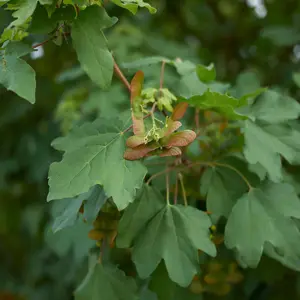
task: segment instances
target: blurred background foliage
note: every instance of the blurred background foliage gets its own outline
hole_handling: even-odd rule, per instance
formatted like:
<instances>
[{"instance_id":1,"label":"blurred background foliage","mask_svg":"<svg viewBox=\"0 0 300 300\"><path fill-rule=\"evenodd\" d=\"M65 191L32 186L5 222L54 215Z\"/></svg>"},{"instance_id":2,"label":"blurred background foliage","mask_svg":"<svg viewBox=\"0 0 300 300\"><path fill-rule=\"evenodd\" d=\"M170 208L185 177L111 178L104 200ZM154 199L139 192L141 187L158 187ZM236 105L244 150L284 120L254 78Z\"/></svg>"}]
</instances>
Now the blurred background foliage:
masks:
<instances>
[{"instance_id":1,"label":"blurred background foliage","mask_svg":"<svg viewBox=\"0 0 300 300\"><path fill-rule=\"evenodd\" d=\"M54 235L50 230L53 213L63 209L64 201L46 203L48 189L47 174L50 163L59 159L59 154L49 146L54 138L67 132L73 125L106 113L117 114L130 107L125 88L115 79L109 91L102 91L93 85L78 65L77 59L67 34L63 32L60 39L45 44L27 58L37 73L37 100L34 106L0 87L0 130L1 135L0 152L0 300L29 299L36 300L71 299L74 288L85 274L88 249L94 244L87 237L88 228L81 222ZM142 10L134 17L127 11L108 3L107 8L110 15L119 17L119 22L106 32L109 44L117 61L129 78L135 70L126 68L126 63L150 55L165 56L172 59L179 58L205 64L215 63L218 81L222 82L220 86L238 96L252 91L261 86L268 86L299 99L300 73L300 2L296 0L247 0L152 0L151 4L159 9L156 15L150 15L147 10ZM289 270L270 259L264 257L257 270L240 270L229 257L227 251L220 246L220 252L217 258L205 263L201 280L196 278L190 287L191 299L256 299L300 299L300 278L297 273ZM160 65L143 68L147 86L159 86ZM165 77L165 86L175 93L183 84L172 69L167 67ZM35 34L25 38L33 44L47 40L48 36L42 35L36 22ZM9 12L0 7L0 32L11 22ZM300 183L300 172L294 167L291 179ZM145 294L145 299L156 299L149 296ZM176 299L182 299L179 292Z\"/></svg>"}]
</instances>

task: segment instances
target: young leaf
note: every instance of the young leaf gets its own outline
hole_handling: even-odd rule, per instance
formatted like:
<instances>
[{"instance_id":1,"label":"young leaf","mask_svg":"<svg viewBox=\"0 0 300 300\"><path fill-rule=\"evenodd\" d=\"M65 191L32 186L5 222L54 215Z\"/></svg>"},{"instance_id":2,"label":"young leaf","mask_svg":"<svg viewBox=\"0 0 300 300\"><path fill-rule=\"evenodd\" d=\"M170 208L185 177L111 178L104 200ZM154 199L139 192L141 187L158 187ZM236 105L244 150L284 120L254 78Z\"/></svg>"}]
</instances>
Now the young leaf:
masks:
<instances>
[{"instance_id":1,"label":"young leaf","mask_svg":"<svg viewBox=\"0 0 300 300\"><path fill-rule=\"evenodd\" d=\"M227 223L225 230L225 244L230 249L236 249L238 258L244 266L256 267L267 244L273 245L267 247L267 254L270 250L280 253L281 261L283 262L293 257L299 261L300 251L300 233L291 217L300 218L300 202L292 186L288 184L282 183L277 184L269 182L265 184L260 188L254 189L240 198L234 206ZM300 264L294 267L299 270Z\"/></svg>"},{"instance_id":2,"label":"young leaf","mask_svg":"<svg viewBox=\"0 0 300 300\"><path fill-rule=\"evenodd\" d=\"M26 45L19 43L11 43L3 50L2 58L0 53L0 83L6 88L14 92L19 96L27 100L33 104L35 101L36 81L35 76L35 71L23 60L19 58L29 53L33 50Z\"/></svg>"},{"instance_id":3,"label":"young leaf","mask_svg":"<svg viewBox=\"0 0 300 300\"><path fill-rule=\"evenodd\" d=\"M87 275L83 281L80 285L76 290L74 294L76 300L96 300L100 299L105 300L137 300L137 287L135 282L132 278L128 277L120 270L115 267L111 266L104 266L100 263L96 263L89 271Z\"/></svg>"},{"instance_id":4,"label":"young leaf","mask_svg":"<svg viewBox=\"0 0 300 300\"><path fill-rule=\"evenodd\" d=\"M300 133L289 126L277 124L275 125L267 125L257 124L247 119L244 126L245 144L244 153L246 158L250 164L260 163L267 171L270 179L276 182L282 179L281 155L292 164L295 161L300 150L300 145L298 142L300 139Z\"/></svg>"},{"instance_id":5,"label":"young leaf","mask_svg":"<svg viewBox=\"0 0 300 300\"><path fill-rule=\"evenodd\" d=\"M151 65L161 63L164 61L167 62L171 62L168 58L160 56L155 56L151 57L141 58L140 59L130 62L126 62L121 64L121 65L123 68L132 69L137 69L142 67Z\"/></svg>"},{"instance_id":6,"label":"young leaf","mask_svg":"<svg viewBox=\"0 0 300 300\"><path fill-rule=\"evenodd\" d=\"M10 24L10 26L18 26L23 25L26 21L33 13L36 7L38 0L22 0L24 1L20 1L20 3L16 12L13 13L13 17L17 19Z\"/></svg>"},{"instance_id":7,"label":"young leaf","mask_svg":"<svg viewBox=\"0 0 300 300\"><path fill-rule=\"evenodd\" d=\"M103 7L95 6L91 6L81 12L77 19L74 22L72 28L72 36L73 44L78 56L78 59L82 67L91 79L94 82L102 88L108 88L111 82L113 73L113 58L107 46L107 42L102 30L103 29L111 26L114 24L114 20L108 17Z\"/></svg>"},{"instance_id":8,"label":"young leaf","mask_svg":"<svg viewBox=\"0 0 300 300\"><path fill-rule=\"evenodd\" d=\"M135 198L136 190L142 186L143 179L146 174L146 168L139 162L134 162L123 160L123 154L125 150L125 141L127 134L122 133L130 123L119 119L110 120L106 119L99 119L92 123L88 123L76 128L65 137L56 139L52 145L57 149L65 152L62 161L53 163L50 167L49 176L49 184L50 188L48 197L48 201L58 199L75 196L88 191L90 187L98 184L102 185L107 196L112 198L120 210L125 208Z\"/></svg>"},{"instance_id":9,"label":"young leaf","mask_svg":"<svg viewBox=\"0 0 300 300\"><path fill-rule=\"evenodd\" d=\"M137 13L138 7L143 7L147 8L150 13L152 14L156 13L157 10L149 4L145 2L142 0L112 0L112 2L119 6L128 10L132 13L135 14Z\"/></svg>"},{"instance_id":10,"label":"young leaf","mask_svg":"<svg viewBox=\"0 0 300 300\"><path fill-rule=\"evenodd\" d=\"M207 66L201 65L200 64L196 66L196 72L198 77L201 81L206 83L207 82L214 81L216 77L216 71L214 65L215 64L210 64L210 65L206 67Z\"/></svg>"},{"instance_id":11,"label":"young leaf","mask_svg":"<svg viewBox=\"0 0 300 300\"><path fill-rule=\"evenodd\" d=\"M240 114L234 110L244 104L239 101L239 100L226 94L222 94L217 92L213 92L208 90L201 95L194 96L186 100L188 104L199 109L204 109L215 110L232 120L243 119L247 119L247 117Z\"/></svg>"},{"instance_id":12,"label":"young leaf","mask_svg":"<svg viewBox=\"0 0 300 300\"><path fill-rule=\"evenodd\" d=\"M168 205L159 211L146 225L146 226L135 239L133 248L132 259L136 266L138 273L141 278L147 278L156 268L161 261L164 260L171 280L184 287L189 285L193 277L199 270L198 249L202 250L212 256L216 256L216 251L215 246L209 238L209 229L211 222L208 216L203 212L191 207L185 207L180 205L172 206Z\"/></svg>"}]
</instances>

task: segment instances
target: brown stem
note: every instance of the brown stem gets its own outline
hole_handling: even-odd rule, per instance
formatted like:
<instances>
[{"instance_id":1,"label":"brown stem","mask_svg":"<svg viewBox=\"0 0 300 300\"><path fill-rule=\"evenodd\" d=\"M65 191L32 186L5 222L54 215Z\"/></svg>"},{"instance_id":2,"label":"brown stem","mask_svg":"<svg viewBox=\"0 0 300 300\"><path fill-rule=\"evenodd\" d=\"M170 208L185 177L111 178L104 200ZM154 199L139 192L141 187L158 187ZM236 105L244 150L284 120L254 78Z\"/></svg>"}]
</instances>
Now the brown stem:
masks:
<instances>
[{"instance_id":1,"label":"brown stem","mask_svg":"<svg viewBox=\"0 0 300 300\"><path fill-rule=\"evenodd\" d=\"M183 177L181 173L179 173L178 176L181 186L182 192L184 203L185 206L189 206L188 205L186 194L186 191L184 186Z\"/></svg>"},{"instance_id":2,"label":"brown stem","mask_svg":"<svg viewBox=\"0 0 300 300\"><path fill-rule=\"evenodd\" d=\"M56 36L52 37L40 43L33 46L31 47L34 49L39 47L42 46L55 38L55 37Z\"/></svg>"},{"instance_id":3,"label":"brown stem","mask_svg":"<svg viewBox=\"0 0 300 300\"><path fill-rule=\"evenodd\" d=\"M168 206L170 203L170 199L169 201L170 196L170 192L169 179L169 174L167 171L166 176L166 199Z\"/></svg>"},{"instance_id":4,"label":"brown stem","mask_svg":"<svg viewBox=\"0 0 300 300\"><path fill-rule=\"evenodd\" d=\"M164 79L165 66L166 62L164 61L162 61L161 71L160 78L160 91L163 87Z\"/></svg>"},{"instance_id":5,"label":"brown stem","mask_svg":"<svg viewBox=\"0 0 300 300\"><path fill-rule=\"evenodd\" d=\"M152 180L157 177L163 175L172 171L178 167L176 166L172 167L170 167L164 170L153 175L148 179L147 184L149 185Z\"/></svg>"},{"instance_id":6,"label":"brown stem","mask_svg":"<svg viewBox=\"0 0 300 300\"><path fill-rule=\"evenodd\" d=\"M113 57L114 67L114 71L115 73L123 83L128 90L130 92L131 92L131 88L130 84L126 78L117 64L114 58Z\"/></svg>"},{"instance_id":7,"label":"brown stem","mask_svg":"<svg viewBox=\"0 0 300 300\"><path fill-rule=\"evenodd\" d=\"M199 116L199 109L196 109L195 112L195 122L196 130L198 131L200 127Z\"/></svg>"},{"instance_id":8,"label":"brown stem","mask_svg":"<svg viewBox=\"0 0 300 300\"><path fill-rule=\"evenodd\" d=\"M176 174L176 181L175 185L174 198L174 205L178 204L177 203L178 191L178 174Z\"/></svg>"}]
</instances>

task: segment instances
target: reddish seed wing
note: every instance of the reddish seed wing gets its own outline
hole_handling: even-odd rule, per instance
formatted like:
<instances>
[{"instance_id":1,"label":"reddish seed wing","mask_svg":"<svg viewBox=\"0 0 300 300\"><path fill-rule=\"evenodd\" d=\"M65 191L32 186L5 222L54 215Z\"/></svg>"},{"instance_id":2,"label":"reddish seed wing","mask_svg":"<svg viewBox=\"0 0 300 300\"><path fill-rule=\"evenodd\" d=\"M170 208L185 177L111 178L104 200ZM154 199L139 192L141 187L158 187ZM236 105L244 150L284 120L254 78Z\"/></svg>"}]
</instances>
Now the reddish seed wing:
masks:
<instances>
[{"instance_id":1,"label":"reddish seed wing","mask_svg":"<svg viewBox=\"0 0 300 300\"><path fill-rule=\"evenodd\" d=\"M126 140L126 143L127 147L134 148L145 143L144 141L144 137L143 136L139 136L135 135L130 137Z\"/></svg>"},{"instance_id":2,"label":"reddish seed wing","mask_svg":"<svg viewBox=\"0 0 300 300\"><path fill-rule=\"evenodd\" d=\"M167 123L167 127L163 128L163 132L162 133L163 137L165 137L169 135L175 131L182 126L181 122L177 121L173 121L172 119L169 119Z\"/></svg>"},{"instance_id":3,"label":"reddish seed wing","mask_svg":"<svg viewBox=\"0 0 300 300\"><path fill-rule=\"evenodd\" d=\"M133 78L130 85L131 93L130 97L132 110L133 131L135 135L140 135L144 134L145 130L144 125L143 114L140 108L140 103L141 99L140 97L142 90L144 79L144 74L142 71L138 71Z\"/></svg>"},{"instance_id":4,"label":"reddish seed wing","mask_svg":"<svg viewBox=\"0 0 300 300\"><path fill-rule=\"evenodd\" d=\"M177 104L173 111L171 118L172 120L176 121L181 119L184 115L188 107L188 103L186 102L182 102L178 104Z\"/></svg>"},{"instance_id":5,"label":"reddish seed wing","mask_svg":"<svg viewBox=\"0 0 300 300\"><path fill-rule=\"evenodd\" d=\"M127 160L136 160L140 159L144 157L150 152L158 148L160 146L154 145L141 145L134 148L127 148L124 154L124 158Z\"/></svg>"},{"instance_id":6,"label":"reddish seed wing","mask_svg":"<svg viewBox=\"0 0 300 300\"><path fill-rule=\"evenodd\" d=\"M134 76L132 80L130 85L131 93L131 103L133 102L135 98L140 96L141 95L144 79L144 74L142 71L138 71Z\"/></svg>"},{"instance_id":7,"label":"reddish seed wing","mask_svg":"<svg viewBox=\"0 0 300 300\"><path fill-rule=\"evenodd\" d=\"M169 148L175 146L180 146L178 147L186 146L192 142L196 137L196 133L194 131L190 130L184 130L184 131L176 133L174 133L167 139L163 142L163 145Z\"/></svg>"},{"instance_id":8,"label":"reddish seed wing","mask_svg":"<svg viewBox=\"0 0 300 300\"><path fill-rule=\"evenodd\" d=\"M175 156L180 156L182 153L180 148L176 147L172 147L168 149L164 149L159 155L160 157Z\"/></svg>"}]
</instances>

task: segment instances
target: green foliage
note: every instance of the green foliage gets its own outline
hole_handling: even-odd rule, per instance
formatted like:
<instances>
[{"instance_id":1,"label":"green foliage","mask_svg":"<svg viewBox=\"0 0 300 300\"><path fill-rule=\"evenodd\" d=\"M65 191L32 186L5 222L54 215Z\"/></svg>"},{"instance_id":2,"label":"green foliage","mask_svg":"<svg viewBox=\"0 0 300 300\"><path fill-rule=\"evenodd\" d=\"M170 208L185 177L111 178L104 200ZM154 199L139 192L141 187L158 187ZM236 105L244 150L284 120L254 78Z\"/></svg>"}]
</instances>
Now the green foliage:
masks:
<instances>
[{"instance_id":1,"label":"green foliage","mask_svg":"<svg viewBox=\"0 0 300 300\"><path fill-rule=\"evenodd\" d=\"M110 52L107 47L107 42L102 30L111 26L115 23L115 19L110 18L106 13L104 9L96 6L92 6L83 11L74 23L72 27L72 36L73 44L82 67L94 82L103 88L107 88L110 84L113 72L113 59ZM91 19L97 21L91 23Z\"/></svg>"},{"instance_id":2,"label":"green foliage","mask_svg":"<svg viewBox=\"0 0 300 300\"><path fill-rule=\"evenodd\" d=\"M0 73L0 83L8 89L14 91L18 95L23 98L27 100L31 103L35 103L35 94L36 84L35 73L31 66L26 63L25 61L19 58L31 52L31 48L26 45L10 43L2 52L1 56Z\"/></svg>"},{"instance_id":3,"label":"green foliage","mask_svg":"<svg viewBox=\"0 0 300 300\"><path fill-rule=\"evenodd\" d=\"M225 231L225 242L228 248L236 248L238 255L238 260L245 266L256 267L264 250L270 256L279 260L290 267L299 270L298 258L299 254L298 250L299 232L296 222L291 217L300 219L300 202L292 186L282 183L265 183L262 187L253 189L239 199L233 208L228 220ZM287 200L282 202L283 197Z\"/></svg>"},{"instance_id":4,"label":"green foliage","mask_svg":"<svg viewBox=\"0 0 300 300\"><path fill-rule=\"evenodd\" d=\"M82 283L75 292L75 300L86 300L88 299L95 300L100 298L106 300L114 300L137 299L136 295L137 291L137 287L133 279L126 277L124 273L114 267L110 266L103 266L97 262L90 270L86 277Z\"/></svg>"},{"instance_id":5,"label":"green foliage","mask_svg":"<svg viewBox=\"0 0 300 300\"><path fill-rule=\"evenodd\" d=\"M72 292L76 300L94 299L115 300L147 300L216 299L221 296L227 299L263 300L281 299L281 290L289 299L298 299L300 232L300 163L299 44L299 3L295 1L273 1L265 5L267 16L258 18L248 2L186 0L183 6L179 1L101 0L10 0L0 2L0 130L3 142L0 148L0 299L69 299Z\"/></svg>"},{"instance_id":6,"label":"green foliage","mask_svg":"<svg viewBox=\"0 0 300 300\"><path fill-rule=\"evenodd\" d=\"M126 135L124 131L130 123L128 117L124 117L125 121L117 118L112 121L110 120L100 119L92 123L88 123L76 128L65 137L59 138L51 144L58 150L66 152L65 153L61 162L52 164L49 173L49 189L48 201L58 199L75 196L79 194L87 192L90 188L96 184L103 185L105 191L108 196L112 196L119 209L124 209L131 202L133 202L137 189L141 187L146 171L145 167L139 162L133 162L127 161L122 157L125 150L125 141ZM98 171L105 168L106 172L100 172ZM111 179L114 178L114 183Z\"/></svg>"}]
</instances>

